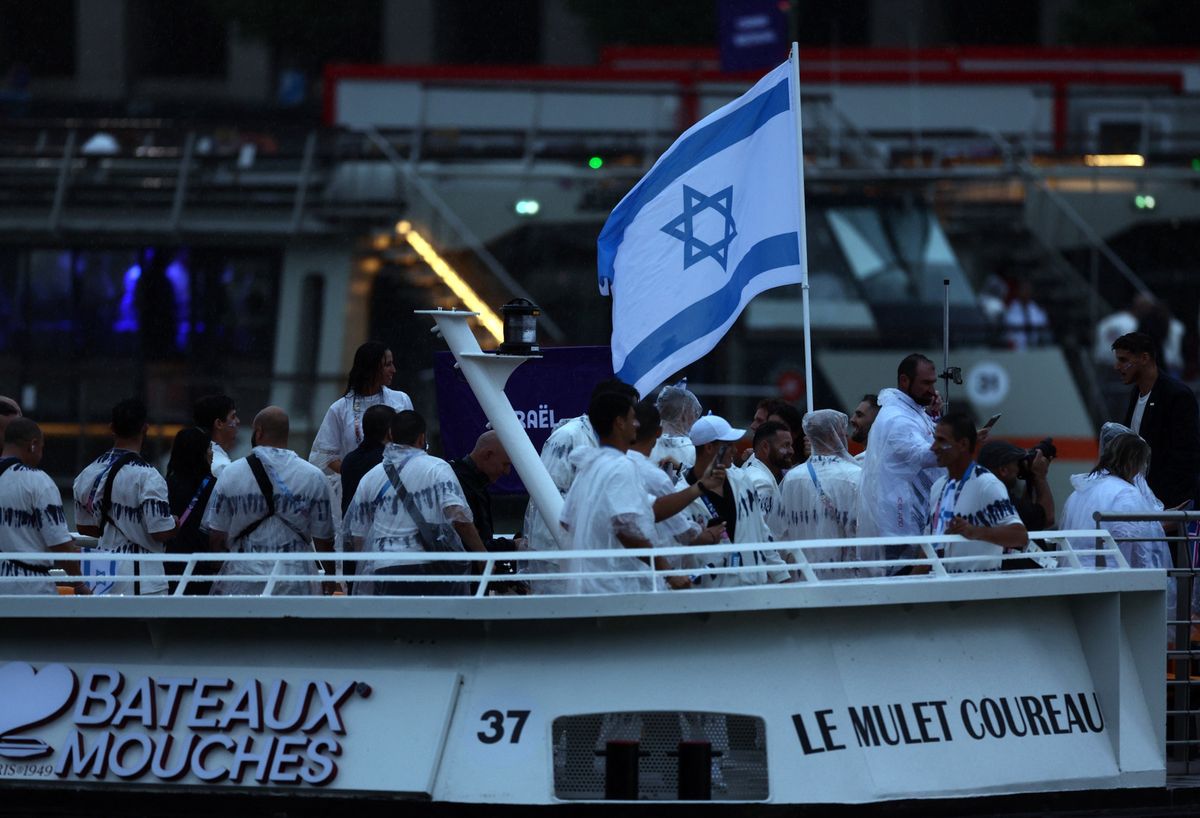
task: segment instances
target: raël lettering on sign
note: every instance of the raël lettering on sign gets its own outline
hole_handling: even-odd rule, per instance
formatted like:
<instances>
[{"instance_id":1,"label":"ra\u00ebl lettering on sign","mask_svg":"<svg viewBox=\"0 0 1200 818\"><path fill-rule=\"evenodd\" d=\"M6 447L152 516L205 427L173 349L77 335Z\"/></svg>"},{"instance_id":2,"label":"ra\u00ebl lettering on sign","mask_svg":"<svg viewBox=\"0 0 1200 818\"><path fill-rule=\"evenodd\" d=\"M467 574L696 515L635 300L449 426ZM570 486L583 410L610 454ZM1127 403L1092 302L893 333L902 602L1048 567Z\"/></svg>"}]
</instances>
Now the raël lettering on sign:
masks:
<instances>
[{"instance_id":1,"label":"ra\u00ebl lettering on sign","mask_svg":"<svg viewBox=\"0 0 1200 818\"><path fill-rule=\"evenodd\" d=\"M0 668L0 756L18 763L0 764L0 777L56 777L66 780L178 781L187 777L204 783L328 785L339 775L336 762L349 735L342 711L353 698L369 698L372 688L364 682L317 679L304 680L183 676L127 675L113 668L94 667L78 672L63 664L44 665L40 670L25 662L11 662ZM30 734L40 729L66 736L54 746Z\"/></svg>"},{"instance_id":2,"label":"ra\u00ebl lettering on sign","mask_svg":"<svg viewBox=\"0 0 1200 818\"><path fill-rule=\"evenodd\" d=\"M945 700L848 706L843 720L833 709L814 710L809 714L793 714L792 719L804 755L845 750L852 740L860 749L969 740L1024 739L1028 737L1098 733L1104 732L1104 718L1096 693L1075 692L974 698L965 698L955 703Z\"/></svg>"},{"instance_id":3,"label":"ra\u00ebl lettering on sign","mask_svg":"<svg viewBox=\"0 0 1200 818\"><path fill-rule=\"evenodd\" d=\"M537 408L526 410L515 410L515 414L520 424L526 429L543 429L552 430L558 423L554 410L545 404L540 404Z\"/></svg>"}]
</instances>

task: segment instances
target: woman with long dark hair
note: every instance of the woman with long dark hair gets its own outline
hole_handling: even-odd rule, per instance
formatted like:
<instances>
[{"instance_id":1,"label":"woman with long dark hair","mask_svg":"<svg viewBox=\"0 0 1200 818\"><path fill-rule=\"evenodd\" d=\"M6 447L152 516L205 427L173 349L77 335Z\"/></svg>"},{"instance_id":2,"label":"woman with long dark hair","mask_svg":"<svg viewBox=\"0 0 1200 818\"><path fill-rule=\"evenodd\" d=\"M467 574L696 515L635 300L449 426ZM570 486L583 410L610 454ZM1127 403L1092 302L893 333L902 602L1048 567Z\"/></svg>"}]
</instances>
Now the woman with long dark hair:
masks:
<instances>
[{"instance_id":1,"label":"woman with long dark hair","mask_svg":"<svg viewBox=\"0 0 1200 818\"><path fill-rule=\"evenodd\" d=\"M380 342L370 341L361 345L356 351L344 395L332 404L326 414L314 441L308 460L323 470L330 479L335 492L335 500L340 500L340 480L335 476L340 474L342 459L364 441L362 424L363 416L369 407L382 404L388 405L398 412L413 409L412 401L406 393L389 388L396 371L392 351Z\"/></svg>"},{"instance_id":2,"label":"woman with long dark hair","mask_svg":"<svg viewBox=\"0 0 1200 818\"><path fill-rule=\"evenodd\" d=\"M211 472L212 454L209 436L196 427L185 427L178 432L173 443L167 469L168 498L171 512L178 520L177 535L165 545L168 554L186 554L208 552L208 535L200 529L200 524L216 481ZM189 595L204 595L208 593L210 583L189 582L184 592ZM213 562L202 562L196 564L193 574L214 575L220 566ZM177 576L182 573L184 563L167 563L167 573ZM171 582L172 593L175 583Z\"/></svg>"}]
</instances>

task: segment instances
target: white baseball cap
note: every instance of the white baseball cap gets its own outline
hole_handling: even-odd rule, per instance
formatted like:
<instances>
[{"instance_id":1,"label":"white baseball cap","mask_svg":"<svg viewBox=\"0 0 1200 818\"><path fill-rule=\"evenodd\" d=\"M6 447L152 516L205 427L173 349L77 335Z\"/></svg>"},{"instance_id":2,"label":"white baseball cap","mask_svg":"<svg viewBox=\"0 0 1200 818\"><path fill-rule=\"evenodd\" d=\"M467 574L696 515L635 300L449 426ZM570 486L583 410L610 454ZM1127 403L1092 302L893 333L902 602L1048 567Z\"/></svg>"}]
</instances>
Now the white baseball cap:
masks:
<instances>
[{"instance_id":1,"label":"white baseball cap","mask_svg":"<svg viewBox=\"0 0 1200 818\"><path fill-rule=\"evenodd\" d=\"M694 423L690 430L689 435L691 442L698 447L714 441L733 442L741 440L747 434L746 430L733 428L725 419L711 414L702 417Z\"/></svg>"}]
</instances>

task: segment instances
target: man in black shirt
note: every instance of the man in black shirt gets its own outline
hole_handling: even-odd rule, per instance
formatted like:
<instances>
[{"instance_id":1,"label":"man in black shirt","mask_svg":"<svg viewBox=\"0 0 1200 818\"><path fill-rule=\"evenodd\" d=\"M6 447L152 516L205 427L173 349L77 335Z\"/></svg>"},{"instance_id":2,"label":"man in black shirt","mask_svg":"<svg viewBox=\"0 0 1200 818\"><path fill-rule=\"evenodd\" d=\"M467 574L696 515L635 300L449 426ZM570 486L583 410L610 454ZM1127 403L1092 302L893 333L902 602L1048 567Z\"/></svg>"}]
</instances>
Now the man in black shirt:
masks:
<instances>
[{"instance_id":1,"label":"man in black shirt","mask_svg":"<svg viewBox=\"0 0 1200 818\"><path fill-rule=\"evenodd\" d=\"M510 473L512 464L496 432L488 430L479 437L472 452L451 464L463 490L473 517L474 525L485 548L489 551L503 552L516 550L518 545L508 538L495 539L494 526L489 486ZM530 591L525 583L509 582L492 582L489 586L489 594L507 595L511 594L524 595ZM511 561L498 561L492 569L495 575L508 575L516 573L516 564Z\"/></svg>"},{"instance_id":2,"label":"man in black shirt","mask_svg":"<svg viewBox=\"0 0 1200 818\"><path fill-rule=\"evenodd\" d=\"M734 443L746 436L745 430L732 428L725 420L711 414L700 419L693 425L690 437L696 447L696 461L694 467L686 471L683 477L688 485L695 484L714 460L718 461L716 465L723 468L730 468ZM715 492L701 485L703 504L714 512L711 516L724 522L729 539L734 542L737 524L737 504L727 476L720 492Z\"/></svg>"},{"instance_id":3,"label":"man in black shirt","mask_svg":"<svg viewBox=\"0 0 1200 818\"><path fill-rule=\"evenodd\" d=\"M385 444L391 441L390 425L395 412L393 408L385 404L379 404L368 408L364 413L362 421L363 441L358 447L343 458L341 469L342 492L341 507L343 518L363 476L382 461Z\"/></svg>"},{"instance_id":4,"label":"man in black shirt","mask_svg":"<svg viewBox=\"0 0 1200 818\"><path fill-rule=\"evenodd\" d=\"M474 519L474 524L486 549L490 551L507 551L513 548L511 541L505 540L494 542L494 529L490 495L487 487L511 472L511 461L505 451L495 431L486 431L478 439L472 452L451 464L463 490Z\"/></svg>"},{"instance_id":5,"label":"man in black shirt","mask_svg":"<svg viewBox=\"0 0 1200 818\"><path fill-rule=\"evenodd\" d=\"M1124 384L1131 386L1124 423L1151 446L1152 455L1146 479L1155 496L1168 508L1177 508L1200 495L1200 407L1191 388L1159 369L1157 363L1158 343L1146 333L1136 332L1123 335L1113 342L1116 369Z\"/></svg>"}]
</instances>

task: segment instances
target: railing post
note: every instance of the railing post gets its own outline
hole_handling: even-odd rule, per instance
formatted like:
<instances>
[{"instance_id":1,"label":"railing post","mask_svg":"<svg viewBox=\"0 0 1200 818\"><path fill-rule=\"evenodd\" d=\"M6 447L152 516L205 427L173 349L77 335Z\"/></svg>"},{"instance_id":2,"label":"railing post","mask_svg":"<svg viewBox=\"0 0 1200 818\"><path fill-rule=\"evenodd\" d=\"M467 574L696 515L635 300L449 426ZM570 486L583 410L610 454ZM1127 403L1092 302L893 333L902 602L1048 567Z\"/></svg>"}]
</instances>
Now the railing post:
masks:
<instances>
[{"instance_id":1,"label":"railing post","mask_svg":"<svg viewBox=\"0 0 1200 818\"><path fill-rule=\"evenodd\" d=\"M53 233L58 230L65 201L66 194L70 178L71 166L73 162L76 139L76 130L71 130L68 134L64 148L51 212L48 225L49 231Z\"/></svg>"},{"instance_id":2,"label":"railing post","mask_svg":"<svg viewBox=\"0 0 1200 818\"><path fill-rule=\"evenodd\" d=\"M196 561L194 554L186 563L183 571L179 576L176 585L174 596L184 596L186 588L192 578Z\"/></svg>"},{"instance_id":3,"label":"railing post","mask_svg":"<svg viewBox=\"0 0 1200 818\"><path fill-rule=\"evenodd\" d=\"M193 156L195 140L195 131L189 131L185 140L184 150L177 176L176 186L169 223L170 231L178 231L181 221L183 208L186 200L188 184Z\"/></svg>"},{"instance_id":4,"label":"railing post","mask_svg":"<svg viewBox=\"0 0 1200 818\"><path fill-rule=\"evenodd\" d=\"M484 570L481 575L478 584L478 589L475 595L477 598L486 596L486 590L492 576L495 560L489 557L485 564Z\"/></svg>"},{"instance_id":5,"label":"railing post","mask_svg":"<svg viewBox=\"0 0 1200 818\"><path fill-rule=\"evenodd\" d=\"M428 98L428 91L423 83L418 86L418 113L409 150L408 166L414 173L422 155L427 114Z\"/></svg>"},{"instance_id":6,"label":"railing post","mask_svg":"<svg viewBox=\"0 0 1200 818\"><path fill-rule=\"evenodd\" d=\"M300 175L297 185L290 230L293 235L299 234L301 228L308 186L310 182L317 144L317 131L310 131L306 139Z\"/></svg>"},{"instance_id":7,"label":"railing post","mask_svg":"<svg viewBox=\"0 0 1200 818\"><path fill-rule=\"evenodd\" d=\"M930 566L933 573L940 577L947 577L948 573L945 567L941 562L934 549L932 543L922 542L920 546L924 557L930 561Z\"/></svg>"},{"instance_id":8,"label":"railing post","mask_svg":"<svg viewBox=\"0 0 1200 818\"><path fill-rule=\"evenodd\" d=\"M272 595L276 582L276 577L280 571L281 559L276 558L273 563L271 572L267 579L264 589L260 596L264 596L268 597ZM236 563L239 565L242 563ZM241 573L245 573L243 570Z\"/></svg>"},{"instance_id":9,"label":"railing post","mask_svg":"<svg viewBox=\"0 0 1200 818\"><path fill-rule=\"evenodd\" d=\"M533 90L533 107L531 113L530 121L525 134L525 144L523 154L523 168L527 172L531 169L536 157L536 150L535 146L540 123L541 113L543 102L543 94L539 91Z\"/></svg>"},{"instance_id":10,"label":"railing post","mask_svg":"<svg viewBox=\"0 0 1200 818\"><path fill-rule=\"evenodd\" d=\"M802 547L794 549L794 555L796 559L796 565L804 578L806 582L818 582L819 580Z\"/></svg>"},{"instance_id":11,"label":"railing post","mask_svg":"<svg viewBox=\"0 0 1200 818\"><path fill-rule=\"evenodd\" d=\"M1106 568L1106 561L1104 555L1099 554L1095 556L1095 564L1097 568ZM1102 512L1095 512L1093 516L1096 523L1096 527L1098 531L1102 528L1101 524ZM1096 549L1100 549L1101 536L1097 536L1093 546Z\"/></svg>"}]
</instances>

